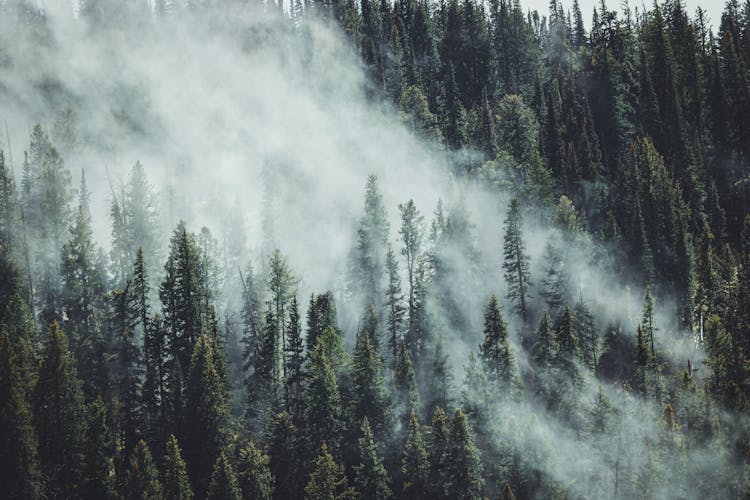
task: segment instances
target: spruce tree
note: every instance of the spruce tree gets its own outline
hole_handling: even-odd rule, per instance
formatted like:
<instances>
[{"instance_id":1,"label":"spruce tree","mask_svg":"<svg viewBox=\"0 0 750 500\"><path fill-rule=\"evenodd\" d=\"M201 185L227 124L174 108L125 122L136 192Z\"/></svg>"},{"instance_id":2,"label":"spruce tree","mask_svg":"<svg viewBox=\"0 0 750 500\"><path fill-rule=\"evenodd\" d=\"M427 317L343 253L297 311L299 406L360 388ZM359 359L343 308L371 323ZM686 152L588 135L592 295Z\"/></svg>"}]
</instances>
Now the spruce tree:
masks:
<instances>
[{"instance_id":1,"label":"spruce tree","mask_svg":"<svg viewBox=\"0 0 750 500\"><path fill-rule=\"evenodd\" d=\"M368 428L372 425L372 431L377 439L383 439L390 423L390 413L388 396L385 386L385 381L382 371L382 364L370 341L370 337L365 332L359 335L353 358L352 383L352 394L353 398L351 412L354 421L359 422L365 417L368 421Z\"/></svg>"},{"instance_id":2,"label":"spruce tree","mask_svg":"<svg viewBox=\"0 0 750 500\"><path fill-rule=\"evenodd\" d=\"M401 472L404 478L402 489L402 493L405 498L414 499L427 498L428 490L428 483L430 468L426 446L422 433L421 424L417 415L416 411L412 410L409 417L408 433L401 460Z\"/></svg>"},{"instance_id":3,"label":"spruce tree","mask_svg":"<svg viewBox=\"0 0 750 500\"><path fill-rule=\"evenodd\" d=\"M261 449L251 441L240 450L238 459L237 474L239 483L243 498L249 498L261 500L271 500L273 491L274 479L269 468L269 456L263 453Z\"/></svg>"},{"instance_id":4,"label":"spruce tree","mask_svg":"<svg viewBox=\"0 0 750 500\"><path fill-rule=\"evenodd\" d=\"M581 377L576 364L582 360L580 348L575 333L575 321L572 311L566 305L556 326L555 333L556 344L558 348L553 363L567 376L573 380L577 380Z\"/></svg>"},{"instance_id":5,"label":"spruce tree","mask_svg":"<svg viewBox=\"0 0 750 500\"><path fill-rule=\"evenodd\" d=\"M291 417L285 411L274 416L271 429L268 448L269 458L269 468L275 481L275 487L273 493L273 498L282 500L300 497L302 488L300 480L301 470L299 462L300 456L300 442L297 429L294 425Z\"/></svg>"},{"instance_id":6,"label":"spruce tree","mask_svg":"<svg viewBox=\"0 0 750 500\"><path fill-rule=\"evenodd\" d=\"M194 496L188 475L186 464L182 457L180 448L177 440L173 433L168 438L166 445L163 462L163 481L164 497L169 500L191 500Z\"/></svg>"},{"instance_id":7,"label":"spruce tree","mask_svg":"<svg viewBox=\"0 0 750 500\"><path fill-rule=\"evenodd\" d=\"M480 347L480 355L488 378L491 382L500 392L503 397L510 396L515 384L517 383L513 355L509 344L507 327L495 295L493 293L485 309L484 320L484 340Z\"/></svg>"},{"instance_id":8,"label":"spruce tree","mask_svg":"<svg viewBox=\"0 0 750 500\"><path fill-rule=\"evenodd\" d=\"M357 440L358 444L359 460L358 464L354 466L355 479L354 480L355 487L360 498L371 500L377 500L391 497L390 479L384 466L382 458L379 454L377 446L367 417L364 417L361 428L362 436Z\"/></svg>"},{"instance_id":9,"label":"spruce tree","mask_svg":"<svg viewBox=\"0 0 750 500\"><path fill-rule=\"evenodd\" d=\"M514 303L514 309L526 322L528 313L528 305L530 281L529 258L526 252L522 232L522 226L520 206L517 199L513 198L510 202L504 225L505 232L504 237L504 258L503 265L505 280L508 287L507 297Z\"/></svg>"},{"instance_id":10,"label":"spruce tree","mask_svg":"<svg viewBox=\"0 0 750 500\"><path fill-rule=\"evenodd\" d=\"M394 368L398 357L398 350L402 333L402 329L405 311L403 303L403 295L399 273L398 262L392 248L389 247L386 257L386 265L388 277L388 281L386 301L388 340L392 356L391 361L391 367Z\"/></svg>"},{"instance_id":11,"label":"spruce tree","mask_svg":"<svg viewBox=\"0 0 750 500\"><path fill-rule=\"evenodd\" d=\"M206 498L210 500L242 500L242 493L239 486L238 480L231 463L222 450L217 457L211 474L210 483Z\"/></svg>"},{"instance_id":12,"label":"spruce tree","mask_svg":"<svg viewBox=\"0 0 750 500\"><path fill-rule=\"evenodd\" d=\"M88 408L85 450L85 464L83 492L84 498L91 498L112 499L117 498L115 480L113 459L112 454L114 450L111 432L107 423L107 409L101 398L97 398Z\"/></svg>"},{"instance_id":13,"label":"spruce tree","mask_svg":"<svg viewBox=\"0 0 750 500\"><path fill-rule=\"evenodd\" d=\"M450 436L447 417L444 410L438 406L432 418L428 451L430 468L427 491L431 498L446 498L446 490L448 478L448 455Z\"/></svg>"},{"instance_id":14,"label":"spruce tree","mask_svg":"<svg viewBox=\"0 0 750 500\"><path fill-rule=\"evenodd\" d=\"M344 472L344 467L336 462L333 457L328 451L328 448L324 442L320 449L320 454L315 460L307 484L304 489L305 497L306 500L353 500L357 497L357 493L354 488L349 486L347 478Z\"/></svg>"},{"instance_id":15,"label":"spruce tree","mask_svg":"<svg viewBox=\"0 0 750 500\"><path fill-rule=\"evenodd\" d=\"M445 493L449 498L468 499L481 499L484 480L482 475L483 467L466 416L461 409L457 409L450 426L449 443L446 452L446 473Z\"/></svg>"},{"instance_id":16,"label":"spruce tree","mask_svg":"<svg viewBox=\"0 0 750 500\"><path fill-rule=\"evenodd\" d=\"M38 452L38 446L31 409L26 399L28 389L24 388L25 381L21 376L8 334L3 331L0 335L0 496L7 498L27 498L32 499L41 498L43 489Z\"/></svg>"},{"instance_id":17,"label":"spruce tree","mask_svg":"<svg viewBox=\"0 0 750 500\"><path fill-rule=\"evenodd\" d=\"M159 474L150 451L146 443L141 439L132 452L130 460L130 467L127 476L126 489L126 493L125 497L130 500L159 500L164 498L164 491L161 483L159 479Z\"/></svg>"},{"instance_id":18,"label":"spruce tree","mask_svg":"<svg viewBox=\"0 0 750 500\"><path fill-rule=\"evenodd\" d=\"M183 439L186 459L197 497L205 494L212 468L224 445L225 437L225 426L228 409L220 379L214 364L214 354L210 340L206 335L200 335L193 350L193 356L187 386L185 414L185 433Z\"/></svg>"},{"instance_id":19,"label":"spruce tree","mask_svg":"<svg viewBox=\"0 0 750 500\"><path fill-rule=\"evenodd\" d=\"M287 366L286 372L287 376L285 383L286 391L286 405L288 410L294 417L295 423L299 426L302 422L304 413L303 396L303 388L305 375L304 370L305 357L303 340L296 294L295 293L290 304L289 322L287 328L287 344L286 348L287 354L286 360Z\"/></svg>"},{"instance_id":20,"label":"spruce tree","mask_svg":"<svg viewBox=\"0 0 750 500\"><path fill-rule=\"evenodd\" d=\"M67 338L55 322L50 326L43 348L34 400L34 410L39 441L39 452L40 462L48 480L48 493L57 496L71 497L80 494L83 471L82 467L85 442L85 408L81 382L77 375L75 358L68 348Z\"/></svg>"},{"instance_id":21,"label":"spruce tree","mask_svg":"<svg viewBox=\"0 0 750 500\"><path fill-rule=\"evenodd\" d=\"M341 452L340 441L340 434L343 429L343 413L340 393L335 371L332 367L321 336L313 349L309 359L309 371L305 405L305 423L308 429L315 429L315 432L309 435L309 449L314 450L324 443L331 449L333 454L338 456Z\"/></svg>"}]
</instances>

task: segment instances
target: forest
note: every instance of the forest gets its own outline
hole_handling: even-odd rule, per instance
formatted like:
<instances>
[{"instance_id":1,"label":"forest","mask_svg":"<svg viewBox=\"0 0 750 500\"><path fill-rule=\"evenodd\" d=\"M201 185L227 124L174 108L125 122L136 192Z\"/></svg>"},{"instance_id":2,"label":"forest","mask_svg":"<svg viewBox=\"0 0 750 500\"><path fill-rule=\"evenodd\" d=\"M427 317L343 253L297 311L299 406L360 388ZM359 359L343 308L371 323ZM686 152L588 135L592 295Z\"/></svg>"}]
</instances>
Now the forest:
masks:
<instances>
[{"instance_id":1,"label":"forest","mask_svg":"<svg viewBox=\"0 0 750 500\"><path fill-rule=\"evenodd\" d=\"M588 16L578 2L550 1L547 12L531 11L515 0L0 0L0 499L428 499L749 498L750 486L750 1L728 0L719 20L672 0L613 9L601 0Z\"/></svg>"}]
</instances>

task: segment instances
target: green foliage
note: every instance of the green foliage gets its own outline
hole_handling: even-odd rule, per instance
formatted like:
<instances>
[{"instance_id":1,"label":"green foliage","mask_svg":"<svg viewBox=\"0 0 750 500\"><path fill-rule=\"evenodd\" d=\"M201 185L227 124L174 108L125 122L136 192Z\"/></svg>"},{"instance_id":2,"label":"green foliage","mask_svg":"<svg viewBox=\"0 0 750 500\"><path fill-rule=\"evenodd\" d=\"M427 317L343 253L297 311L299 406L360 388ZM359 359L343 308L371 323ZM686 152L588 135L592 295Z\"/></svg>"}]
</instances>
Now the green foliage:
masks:
<instances>
[{"instance_id":1,"label":"green foliage","mask_svg":"<svg viewBox=\"0 0 750 500\"><path fill-rule=\"evenodd\" d=\"M206 498L212 500L239 500L243 499L238 480L231 463L222 450L219 454L213 467L210 483Z\"/></svg>"},{"instance_id":2,"label":"green foliage","mask_svg":"<svg viewBox=\"0 0 750 500\"><path fill-rule=\"evenodd\" d=\"M127 499L155 500L163 498L164 494L163 488L159 478L159 474L147 444L141 440L132 452L130 459L130 467L127 474Z\"/></svg>"},{"instance_id":3,"label":"green foliage","mask_svg":"<svg viewBox=\"0 0 750 500\"><path fill-rule=\"evenodd\" d=\"M24 387L26 382L21 376L16 361L16 357L7 333L3 332L0 338L0 494L7 498L40 498L42 494L42 479L38 454L38 447L32 412L26 397L28 389Z\"/></svg>"},{"instance_id":4,"label":"green foliage","mask_svg":"<svg viewBox=\"0 0 750 500\"><path fill-rule=\"evenodd\" d=\"M167 441L163 463L163 485L165 498L172 500L191 500L194 496L188 475L186 464L182 457L180 448L175 435L170 435Z\"/></svg>"},{"instance_id":5,"label":"green foliage","mask_svg":"<svg viewBox=\"0 0 750 500\"><path fill-rule=\"evenodd\" d=\"M375 500L391 497L390 479L384 466L383 461L380 455L367 417L364 417L361 429L362 435L358 440L359 463L353 467L355 472L354 484L357 492L362 499Z\"/></svg>"},{"instance_id":6,"label":"green foliage","mask_svg":"<svg viewBox=\"0 0 750 500\"><path fill-rule=\"evenodd\" d=\"M412 410L409 416L408 433L401 460L401 472L404 478L403 483L402 490L404 498L412 498L417 499L426 497L430 470L430 465L425 441L422 435L421 424L415 410Z\"/></svg>"},{"instance_id":7,"label":"green foliage","mask_svg":"<svg viewBox=\"0 0 750 500\"><path fill-rule=\"evenodd\" d=\"M261 500L269 500L272 498L274 479L269 468L269 456L265 454L251 441L240 450L238 459L237 474L243 497Z\"/></svg>"},{"instance_id":8,"label":"green foliage","mask_svg":"<svg viewBox=\"0 0 750 500\"><path fill-rule=\"evenodd\" d=\"M81 382L77 374L75 359L68 347L67 337L54 322L50 327L44 342L34 396L34 410L39 441L39 456L41 465L51 486L49 493L62 496L75 496L80 490L82 483L86 425L84 400Z\"/></svg>"},{"instance_id":9,"label":"green foliage","mask_svg":"<svg viewBox=\"0 0 750 500\"><path fill-rule=\"evenodd\" d=\"M478 450L475 445L466 415L458 408L450 425L449 441L446 453L446 473L445 493L449 498L472 499L481 499L484 481L483 476L483 469Z\"/></svg>"},{"instance_id":10,"label":"green foliage","mask_svg":"<svg viewBox=\"0 0 750 500\"><path fill-rule=\"evenodd\" d=\"M505 279L508 288L507 297L513 302L515 311L526 321L528 314L528 305L530 281L529 258L526 252L522 233L520 204L514 197L510 202L504 223L503 258L503 267Z\"/></svg>"},{"instance_id":11,"label":"green foliage","mask_svg":"<svg viewBox=\"0 0 750 500\"><path fill-rule=\"evenodd\" d=\"M354 488L349 486L346 476L344 473L344 467L336 463L333 457L328 451L327 445L323 443L320 449L320 454L315 460L306 486L304 490L306 499L311 500L352 500L357 498L357 493Z\"/></svg>"}]
</instances>

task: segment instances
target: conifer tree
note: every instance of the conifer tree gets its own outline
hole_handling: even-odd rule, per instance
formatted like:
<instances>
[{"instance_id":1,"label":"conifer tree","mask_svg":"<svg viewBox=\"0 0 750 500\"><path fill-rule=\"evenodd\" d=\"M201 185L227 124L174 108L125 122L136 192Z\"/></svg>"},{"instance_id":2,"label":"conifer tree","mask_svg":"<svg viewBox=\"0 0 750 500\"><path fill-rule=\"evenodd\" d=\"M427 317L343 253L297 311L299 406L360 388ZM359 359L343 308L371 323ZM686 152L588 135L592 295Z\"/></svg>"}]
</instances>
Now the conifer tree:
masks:
<instances>
[{"instance_id":1,"label":"conifer tree","mask_svg":"<svg viewBox=\"0 0 750 500\"><path fill-rule=\"evenodd\" d=\"M273 493L273 498L278 499L299 498L302 487L300 480L301 470L299 460L300 441L298 437L298 431L289 415L285 411L274 416L272 424L268 448L269 458L269 468L275 481L275 487Z\"/></svg>"},{"instance_id":2,"label":"conifer tree","mask_svg":"<svg viewBox=\"0 0 750 500\"><path fill-rule=\"evenodd\" d=\"M365 417L368 421L368 428L372 425L372 433L379 439L383 439L390 423L390 416L388 396L385 386L385 381L382 371L382 364L371 343L370 338L365 332L359 336L353 359L352 382L352 394L353 398L351 412L354 421L360 421Z\"/></svg>"},{"instance_id":3,"label":"conifer tree","mask_svg":"<svg viewBox=\"0 0 750 500\"><path fill-rule=\"evenodd\" d=\"M406 266L409 290L408 295L408 329L410 333L415 327L418 304L417 286L418 264L421 255L423 235L424 233L423 227L424 217L419 213L412 199L405 204L399 205L401 220L401 224L399 231L403 244L401 253L406 260ZM410 351L414 352L419 347L409 345Z\"/></svg>"},{"instance_id":4,"label":"conifer tree","mask_svg":"<svg viewBox=\"0 0 750 500\"><path fill-rule=\"evenodd\" d=\"M566 374L566 376L573 380L577 380L580 376L578 371L577 364L582 358L579 344L575 334L575 321L572 311L566 305L555 329L555 336L556 344L558 348L554 360L554 364Z\"/></svg>"},{"instance_id":5,"label":"conifer tree","mask_svg":"<svg viewBox=\"0 0 750 500\"><path fill-rule=\"evenodd\" d=\"M448 455L450 435L447 417L444 410L438 406L433 415L431 425L431 431L428 448L430 469L427 491L430 497L435 498L446 498L446 489L448 477Z\"/></svg>"},{"instance_id":6,"label":"conifer tree","mask_svg":"<svg viewBox=\"0 0 750 500\"><path fill-rule=\"evenodd\" d=\"M107 421L107 409L100 397L93 402L88 408L85 450L85 464L83 494L84 498L91 498L112 499L117 498L115 480L113 458L111 454L114 450L111 433Z\"/></svg>"},{"instance_id":7,"label":"conifer tree","mask_svg":"<svg viewBox=\"0 0 750 500\"><path fill-rule=\"evenodd\" d=\"M354 488L349 486L343 467L336 462L333 457L328 451L328 448L324 442L320 449L320 454L315 460L308 482L304 490L306 500L324 499L329 500L353 500L357 497L357 493Z\"/></svg>"},{"instance_id":8,"label":"conifer tree","mask_svg":"<svg viewBox=\"0 0 750 500\"><path fill-rule=\"evenodd\" d=\"M446 454L446 473L445 493L449 498L472 499L481 499L484 482L483 477L483 469L478 450L475 445L466 415L458 408L450 425L449 442Z\"/></svg>"},{"instance_id":9,"label":"conifer tree","mask_svg":"<svg viewBox=\"0 0 750 500\"><path fill-rule=\"evenodd\" d=\"M205 334L199 337L193 350L193 356L187 386L185 414L185 432L183 440L186 458L197 496L204 494L215 461L223 448L225 439L225 426L228 408L221 382L214 364L214 352L210 341Z\"/></svg>"},{"instance_id":10,"label":"conifer tree","mask_svg":"<svg viewBox=\"0 0 750 500\"><path fill-rule=\"evenodd\" d=\"M168 399L167 388L168 381L167 377L165 333L165 329L161 316L157 313L148 323L147 329L144 333L144 380L142 388L142 397L143 419L146 433L150 442L157 442L165 437L164 428L166 424Z\"/></svg>"},{"instance_id":11,"label":"conifer tree","mask_svg":"<svg viewBox=\"0 0 750 500\"><path fill-rule=\"evenodd\" d=\"M355 479L354 480L355 487L360 498L371 500L376 500L391 497L390 479L384 466L383 461L380 455L367 417L364 417L361 429L362 437L358 438L358 443L359 463L354 466Z\"/></svg>"},{"instance_id":12,"label":"conifer tree","mask_svg":"<svg viewBox=\"0 0 750 500\"><path fill-rule=\"evenodd\" d=\"M306 344L308 353L312 351L318 339L326 329L330 328L337 332L336 313L336 308L332 292L327 292L323 294L311 296L307 314L307 333Z\"/></svg>"},{"instance_id":13,"label":"conifer tree","mask_svg":"<svg viewBox=\"0 0 750 500\"><path fill-rule=\"evenodd\" d=\"M402 489L403 496L406 498L415 499L426 498L428 490L428 482L430 470L430 465L425 441L422 435L421 424L415 410L412 410L409 417L408 429L408 433L402 456L401 465L401 472L404 478Z\"/></svg>"},{"instance_id":14,"label":"conifer tree","mask_svg":"<svg viewBox=\"0 0 750 500\"><path fill-rule=\"evenodd\" d=\"M551 366L557 351L557 343L551 320L549 313L545 310L540 321L536 334L536 338L532 346L531 353L532 359L542 368Z\"/></svg>"},{"instance_id":15,"label":"conifer tree","mask_svg":"<svg viewBox=\"0 0 750 500\"><path fill-rule=\"evenodd\" d=\"M380 306L382 299L382 288L385 269L383 259L385 254L389 230L390 229L385 208L383 204L383 197L379 190L377 177L372 174L368 176L365 192L364 214L360 220L357 235L356 246L353 251L351 271L356 290L363 300L362 307L368 307L372 305Z\"/></svg>"},{"instance_id":16,"label":"conifer tree","mask_svg":"<svg viewBox=\"0 0 750 500\"><path fill-rule=\"evenodd\" d=\"M269 500L272 498L274 479L269 468L269 456L263 453L261 449L251 441L240 450L239 454L237 472L238 479L243 498L251 498L261 500Z\"/></svg>"},{"instance_id":17,"label":"conifer tree","mask_svg":"<svg viewBox=\"0 0 750 500\"><path fill-rule=\"evenodd\" d=\"M218 456L212 470L210 483L206 498L212 500L241 500L242 496L237 477L231 463L223 451L221 451Z\"/></svg>"},{"instance_id":18,"label":"conifer tree","mask_svg":"<svg viewBox=\"0 0 750 500\"><path fill-rule=\"evenodd\" d=\"M82 468L86 426L84 401L81 382L78 378L75 359L68 347L67 338L56 323L52 323L44 343L34 398L35 406L36 427L39 439L39 455L41 465L49 482L49 494L68 497L79 494L83 472Z\"/></svg>"},{"instance_id":19,"label":"conifer tree","mask_svg":"<svg viewBox=\"0 0 750 500\"><path fill-rule=\"evenodd\" d=\"M340 434L342 430L342 404L336 374L332 366L321 336L309 357L309 371L305 405L306 412L305 421L307 427L317 431L309 435L309 449L313 450L325 442L336 456L340 453Z\"/></svg>"},{"instance_id":20,"label":"conifer tree","mask_svg":"<svg viewBox=\"0 0 750 500\"><path fill-rule=\"evenodd\" d=\"M0 335L0 496L7 498L42 498L42 478L38 454L38 446L31 409L26 399L29 390L23 387L25 382L16 363L16 357L8 335L3 331Z\"/></svg>"},{"instance_id":21,"label":"conifer tree","mask_svg":"<svg viewBox=\"0 0 750 500\"><path fill-rule=\"evenodd\" d=\"M528 313L528 307L527 303L529 296L530 278L529 265L521 230L521 215L519 201L513 197L510 202L504 225L505 230L504 239L504 256L503 267L505 274L505 280L508 287L507 297L514 303L515 310L526 322Z\"/></svg>"},{"instance_id":22,"label":"conifer tree","mask_svg":"<svg viewBox=\"0 0 750 500\"><path fill-rule=\"evenodd\" d=\"M388 277L388 281L386 303L387 312L388 316L387 320L388 340L392 358L391 368L395 367L398 356L398 350L402 333L402 328L405 311L403 304L403 296L398 267L398 262L392 248L389 247L386 258L386 265Z\"/></svg>"},{"instance_id":23,"label":"conifer tree","mask_svg":"<svg viewBox=\"0 0 750 500\"><path fill-rule=\"evenodd\" d=\"M484 320L484 340L480 347L480 354L488 378L504 397L509 397L516 382L514 359L509 345L507 327L496 297L493 293L485 309Z\"/></svg>"},{"instance_id":24,"label":"conifer tree","mask_svg":"<svg viewBox=\"0 0 750 500\"><path fill-rule=\"evenodd\" d=\"M194 496L188 475L186 464L182 457L180 448L177 439L172 433L167 440L163 463L163 481L164 497L169 500L191 500Z\"/></svg>"},{"instance_id":25,"label":"conifer tree","mask_svg":"<svg viewBox=\"0 0 750 500\"><path fill-rule=\"evenodd\" d=\"M287 354L287 370L286 368L287 377L285 383L287 399L287 409L294 417L296 424L300 425L302 421L304 412L303 397L303 384L305 376L303 366L305 361L303 340L296 294L292 298L290 305L289 322L287 328L287 344L286 348Z\"/></svg>"},{"instance_id":26,"label":"conifer tree","mask_svg":"<svg viewBox=\"0 0 750 500\"><path fill-rule=\"evenodd\" d=\"M150 451L146 443L142 439L136 446L131 455L130 462L130 467L127 475L126 498L134 500L138 499L143 500L158 500L164 498L164 493L162 485L159 479L159 474Z\"/></svg>"}]
</instances>

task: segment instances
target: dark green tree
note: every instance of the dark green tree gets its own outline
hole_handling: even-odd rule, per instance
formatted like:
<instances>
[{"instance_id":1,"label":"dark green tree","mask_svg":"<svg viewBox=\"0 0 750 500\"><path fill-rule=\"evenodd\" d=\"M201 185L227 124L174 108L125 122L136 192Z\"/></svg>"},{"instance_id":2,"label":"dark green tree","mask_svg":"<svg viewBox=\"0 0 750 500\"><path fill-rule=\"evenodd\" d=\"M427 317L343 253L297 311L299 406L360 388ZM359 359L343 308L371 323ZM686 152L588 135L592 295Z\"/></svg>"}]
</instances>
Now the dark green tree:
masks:
<instances>
[{"instance_id":1,"label":"dark green tree","mask_svg":"<svg viewBox=\"0 0 750 500\"><path fill-rule=\"evenodd\" d=\"M168 439L166 445L163 462L163 480L164 498L171 500L191 500L194 496L188 475L186 464L182 457L180 448L177 439L172 433Z\"/></svg>"},{"instance_id":2,"label":"dark green tree","mask_svg":"<svg viewBox=\"0 0 750 500\"><path fill-rule=\"evenodd\" d=\"M513 301L515 310L526 322L528 314L528 304L530 281L529 258L526 252L522 232L522 226L520 206L518 200L514 198L510 202L504 225L503 266L505 279L508 289L507 296L509 300Z\"/></svg>"},{"instance_id":3,"label":"dark green tree","mask_svg":"<svg viewBox=\"0 0 750 500\"><path fill-rule=\"evenodd\" d=\"M358 464L354 466L354 471L355 475L354 482L355 487L360 498L371 500L390 498L391 494L390 483L390 479L383 463L383 460L378 451L374 436L367 417L364 417L361 429L362 437L358 438L358 448L359 460Z\"/></svg>"},{"instance_id":4,"label":"dark green tree","mask_svg":"<svg viewBox=\"0 0 750 500\"><path fill-rule=\"evenodd\" d=\"M458 408L450 425L449 441L446 453L446 474L445 493L449 498L472 499L481 499L484 482L483 475L483 468L478 450L475 445L471 430L466 415Z\"/></svg>"},{"instance_id":5,"label":"dark green tree","mask_svg":"<svg viewBox=\"0 0 750 500\"><path fill-rule=\"evenodd\" d=\"M415 410L412 410L409 417L407 437L402 456L401 463L401 472L404 478L402 488L402 493L405 498L416 499L427 498L430 467L425 441L422 435L421 423Z\"/></svg>"},{"instance_id":6,"label":"dark green tree","mask_svg":"<svg viewBox=\"0 0 750 500\"><path fill-rule=\"evenodd\" d=\"M38 374L38 379L34 397L34 410L39 441L39 455L42 468L48 480L48 493L57 496L70 497L80 494L83 472L86 421L84 400L81 381L78 377L75 359L68 347L67 338L60 329L57 323L53 323L50 327L44 343Z\"/></svg>"},{"instance_id":7,"label":"dark green tree","mask_svg":"<svg viewBox=\"0 0 750 500\"><path fill-rule=\"evenodd\" d=\"M212 500L240 500L243 499L238 480L231 463L222 450L217 457L211 474L210 483L206 498Z\"/></svg>"},{"instance_id":8,"label":"dark green tree","mask_svg":"<svg viewBox=\"0 0 750 500\"><path fill-rule=\"evenodd\" d=\"M251 441L240 450L238 460L237 475L243 498L251 498L261 500L271 500L273 492L274 479L269 468L269 456L263 453L261 449Z\"/></svg>"},{"instance_id":9,"label":"dark green tree","mask_svg":"<svg viewBox=\"0 0 750 500\"><path fill-rule=\"evenodd\" d=\"M327 500L353 500L357 497L357 493L354 488L348 485L348 481L344 471L344 467L336 462L333 457L328 451L327 444L323 443L320 449L320 454L315 460L307 484L304 489L305 499L310 500L324 499Z\"/></svg>"},{"instance_id":10,"label":"dark green tree","mask_svg":"<svg viewBox=\"0 0 750 500\"><path fill-rule=\"evenodd\" d=\"M143 500L156 500L164 498L164 491L161 483L159 479L159 474L157 468L147 444L142 439L132 452L130 460L130 467L127 475L126 490L125 498L134 500L138 499Z\"/></svg>"}]
</instances>

